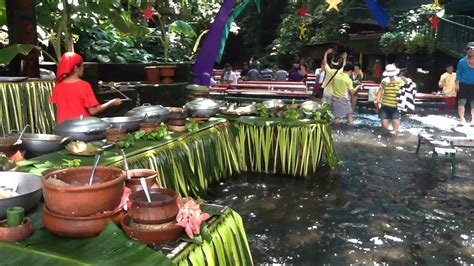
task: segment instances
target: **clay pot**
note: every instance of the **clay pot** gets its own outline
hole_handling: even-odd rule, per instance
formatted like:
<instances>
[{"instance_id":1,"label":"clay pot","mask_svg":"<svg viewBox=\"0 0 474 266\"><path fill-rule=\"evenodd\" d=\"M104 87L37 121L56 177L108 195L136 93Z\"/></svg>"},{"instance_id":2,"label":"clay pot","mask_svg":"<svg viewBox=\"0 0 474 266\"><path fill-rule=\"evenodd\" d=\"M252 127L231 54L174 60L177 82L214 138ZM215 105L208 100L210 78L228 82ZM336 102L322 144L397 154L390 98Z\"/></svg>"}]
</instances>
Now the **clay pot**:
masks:
<instances>
[{"instance_id":1,"label":"clay pot","mask_svg":"<svg viewBox=\"0 0 474 266\"><path fill-rule=\"evenodd\" d=\"M29 217L25 218L22 224L18 226L12 227L7 227L7 220L4 220L0 221L0 241L7 241L11 242L24 240L25 239L30 236L33 231L32 221Z\"/></svg>"},{"instance_id":2,"label":"clay pot","mask_svg":"<svg viewBox=\"0 0 474 266\"><path fill-rule=\"evenodd\" d=\"M129 215L125 215L122 220L121 223L122 228L128 237L136 239L140 242L146 244L163 244L168 242L172 242L178 239L184 232L184 228L180 226L176 225L161 229L144 229L134 228L130 226L132 220Z\"/></svg>"},{"instance_id":3,"label":"clay pot","mask_svg":"<svg viewBox=\"0 0 474 266\"><path fill-rule=\"evenodd\" d=\"M0 153L4 153L6 157L14 162L22 161L24 158L22 153L21 152L21 146L22 142L21 140L17 141L17 138L5 137L1 137L0 140Z\"/></svg>"},{"instance_id":4,"label":"clay pot","mask_svg":"<svg viewBox=\"0 0 474 266\"><path fill-rule=\"evenodd\" d=\"M170 131L175 132L183 132L187 131L187 128L184 126L175 126L169 125L168 128Z\"/></svg>"},{"instance_id":5,"label":"clay pot","mask_svg":"<svg viewBox=\"0 0 474 266\"><path fill-rule=\"evenodd\" d=\"M174 126L184 126L187 122L186 118L169 118L167 123L169 124L167 125Z\"/></svg>"},{"instance_id":6,"label":"clay pot","mask_svg":"<svg viewBox=\"0 0 474 266\"><path fill-rule=\"evenodd\" d=\"M125 172L119 168L100 166L97 167L93 185L89 186L88 184L92 169L91 166L73 168L61 169L47 173L42 180L44 201L48 209L60 215L80 217L89 216L101 212L114 210L119 204L124 191L124 186ZM60 185L51 183L45 180L49 178L55 178L74 185Z\"/></svg>"},{"instance_id":7,"label":"clay pot","mask_svg":"<svg viewBox=\"0 0 474 266\"><path fill-rule=\"evenodd\" d=\"M159 125L156 123L140 123L139 126L140 126L140 130L147 132L147 133L150 132L154 131Z\"/></svg>"},{"instance_id":8,"label":"clay pot","mask_svg":"<svg viewBox=\"0 0 474 266\"><path fill-rule=\"evenodd\" d=\"M115 143L115 142L126 138L127 134L126 132L127 132L125 128L120 128L122 129L116 128L108 128L106 134L106 139L108 143Z\"/></svg>"},{"instance_id":9,"label":"clay pot","mask_svg":"<svg viewBox=\"0 0 474 266\"><path fill-rule=\"evenodd\" d=\"M174 65L166 65L162 66L159 66L160 71L161 81L160 83L166 84L170 84L173 83L173 79L171 79L175 76L176 70L176 66Z\"/></svg>"},{"instance_id":10,"label":"clay pot","mask_svg":"<svg viewBox=\"0 0 474 266\"><path fill-rule=\"evenodd\" d=\"M152 170L148 169L132 169L134 170L129 170L129 173L131 178L130 179L126 178L125 181L125 186L129 188L134 192L143 189L140 183L140 178L144 176L146 183L149 189L150 188L156 184L156 179L157 171Z\"/></svg>"},{"instance_id":11,"label":"clay pot","mask_svg":"<svg viewBox=\"0 0 474 266\"><path fill-rule=\"evenodd\" d=\"M146 79L148 84L156 84L160 83L160 68L157 66L147 66L145 67L145 71Z\"/></svg>"},{"instance_id":12,"label":"clay pot","mask_svg":"<svg viewBox=\"0 0 474 266\"><path fill-rule=\"evenodd\" d=\"M122 217L122 209L118 209L111 212L106 212L90 216L82 217L73 217L65 216L52 212L46 206L43 211L42 220L45 227L51 232L61 236L73 238L83 238L95 236L101 233L107 225L109 219L115 222Z\"/></svg>"},{"instance_id":13,"label":"clay pot","mask_svg":"<svg viewBox=\"0 0 474 266\"><path fill-rule=\"evenodd\" d=\"M128 211L128 215L136 222L144 224L159 224L174 220L179 210L178 206L176 202L177 194L174 190L158 188L149 190L150 193L151 203L149 203L143 190L137 191L131 194L129 198L132 204Z\"/></svg>"}]
</instances>

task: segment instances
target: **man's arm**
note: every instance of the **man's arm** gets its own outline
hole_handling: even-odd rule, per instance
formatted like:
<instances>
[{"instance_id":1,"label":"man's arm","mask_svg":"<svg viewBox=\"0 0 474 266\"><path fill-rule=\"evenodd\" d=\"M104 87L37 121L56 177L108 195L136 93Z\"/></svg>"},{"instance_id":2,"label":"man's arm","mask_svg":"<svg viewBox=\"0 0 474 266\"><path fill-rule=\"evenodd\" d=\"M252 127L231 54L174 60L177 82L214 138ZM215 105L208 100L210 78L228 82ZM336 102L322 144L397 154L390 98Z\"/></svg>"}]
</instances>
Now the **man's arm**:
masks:
<instances>
[{"instance_id":1,"label":"man's arm","mask_svg":"<svg viewBox=\"0 0 474 266\"><path fill-rule=\"evenodd\" d=\"M326 50L324 54L322 63L324 66L324 67L328 65L327 58L328 54L333 52L333 50L334 49L330 48Z\"/></svg>"}]
</instances>

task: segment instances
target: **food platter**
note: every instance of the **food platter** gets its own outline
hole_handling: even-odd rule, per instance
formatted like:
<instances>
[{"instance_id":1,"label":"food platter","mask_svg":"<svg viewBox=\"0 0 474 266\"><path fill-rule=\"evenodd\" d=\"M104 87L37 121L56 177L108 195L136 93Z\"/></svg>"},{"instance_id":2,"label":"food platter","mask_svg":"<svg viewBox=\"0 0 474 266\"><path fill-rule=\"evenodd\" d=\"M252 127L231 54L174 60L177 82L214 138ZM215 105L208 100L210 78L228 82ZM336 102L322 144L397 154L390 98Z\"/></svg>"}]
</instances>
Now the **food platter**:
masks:
<instances>
[{"instance_id":1,"label":"food platter","mask_svg":"<svg viewBox=\"0 0 474 266\"><path fill-rule=\"evenodd\" d=\"M94 156L101 153L103 149L93 144L79 141L75 141L70 143L65 147L65 148L68 153L72 155L81 156Z\"/></svg>"}]
</instances>

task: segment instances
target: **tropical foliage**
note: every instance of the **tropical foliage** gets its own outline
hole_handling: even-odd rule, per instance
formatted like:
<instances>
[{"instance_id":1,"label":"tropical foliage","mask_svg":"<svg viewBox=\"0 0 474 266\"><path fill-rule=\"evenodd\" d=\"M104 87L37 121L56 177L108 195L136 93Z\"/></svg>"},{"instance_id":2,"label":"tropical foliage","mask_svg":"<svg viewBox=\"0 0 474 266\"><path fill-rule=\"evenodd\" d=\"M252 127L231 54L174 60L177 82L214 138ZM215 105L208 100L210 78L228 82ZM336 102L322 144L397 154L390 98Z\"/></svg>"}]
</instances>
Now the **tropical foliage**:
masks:
<instances>
[{"instance_id":1,"label":"tropical foliage","mask_svg":"<svg viewBox=\"0 0 474 266\"><path fill-rule=\"evenodd\" d=\"M436 48L435 38L436 34L434 29L429 20L430 18L442 9L431 4L429 5L423 5L415 10L410 10L399 16L393 21L390 32L385 33L381 38L380 43L381 48L386 54L403 52L412 53L428 53L430 54L434 52Z\"/></svg>"},{"instance_id":2,"label":"tropical foliage","mask_svg":"<svg viewBox=\"0 0 474 266\"><path fill-rule=\"evenodd\" d=\"M0 135L7 134L12 130L24 128L25 124L29 124L33 133L50 133L55 123L54 109L52 105L49 101L53 86L53 82L47 81L30 81L32 82L12 83L0 83L0 112Z\"/></svg>"}]
</instances>

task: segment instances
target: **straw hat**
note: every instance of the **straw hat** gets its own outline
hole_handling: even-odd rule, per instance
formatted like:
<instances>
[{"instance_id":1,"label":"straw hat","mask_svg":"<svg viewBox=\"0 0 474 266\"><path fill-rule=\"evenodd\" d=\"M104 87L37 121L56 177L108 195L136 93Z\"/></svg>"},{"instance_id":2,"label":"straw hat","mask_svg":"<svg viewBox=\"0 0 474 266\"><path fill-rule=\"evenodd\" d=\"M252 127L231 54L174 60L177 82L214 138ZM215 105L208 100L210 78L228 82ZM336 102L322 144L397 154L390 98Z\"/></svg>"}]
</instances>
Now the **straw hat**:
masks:
<instances>
[{"instance_id":1,"label":"straw hat","mask_svg":"<svg viewBox=\"0 0 474 266\"><path fill-rule=\"evenodd\" d=\"M383 76L389 77L396 76L400 73L400 69L399 69L394 65L396 64L389 64L387 65L386 65L384 73L383 71Z\"/></svg>"}]
</instances>

